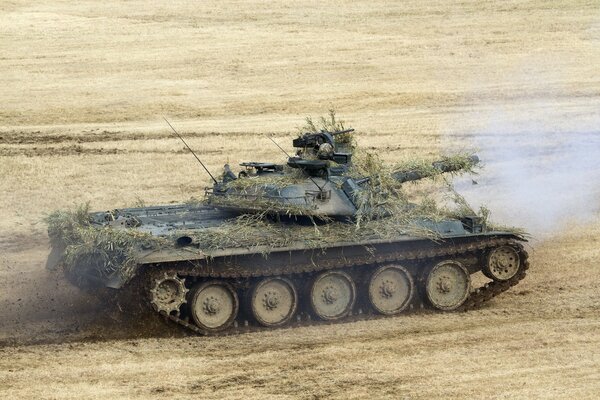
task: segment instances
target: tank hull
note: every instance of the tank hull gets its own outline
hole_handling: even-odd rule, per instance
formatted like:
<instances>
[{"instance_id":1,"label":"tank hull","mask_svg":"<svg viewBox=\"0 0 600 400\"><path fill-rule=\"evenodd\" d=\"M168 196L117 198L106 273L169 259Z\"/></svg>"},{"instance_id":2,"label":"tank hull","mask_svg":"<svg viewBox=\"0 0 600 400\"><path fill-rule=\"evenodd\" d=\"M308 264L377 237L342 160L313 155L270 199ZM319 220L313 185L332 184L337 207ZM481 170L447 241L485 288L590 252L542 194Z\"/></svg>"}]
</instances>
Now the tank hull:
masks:
<instances>
[{"instance_id":1,"label":"tank hull","mask_svg":"<svg viewBox=\"0 0 600 400\"><path fill-rule=\"evenodd\" d=\"M175 205L174 206L134 208L90 215L91 229L139 232L163 240L163 245L135 249L135 263L125 273L117 268L107 275L84 267L70 269L67 274L72 282L85 289L108 287L170 320L194 332L207 335L226 334L309 324L316 321L341 322L356 319L393 315L424 307L455 310L471 308L517 284L523 278L528 267L527 254L520 243L524 238L508 232L486 231L457 220L418 222L436 235L434 239L401 234L391 238L366 237L354 242L334 242L318 245L306 243L301 237L283 247L261 246L216 248L208 251L187 235L224 224L236 215L209 206ZM490 275L490 263L506 262L507 257L516 259L509 276L492 276L485 286L472 289L469 276L481 271ZM393 301L403 284L406 299L390 311L379 306ZM219 317L225 304L231 308L231 314L223 315L223 325L215 327L209 323ZM341 314L330 316L327 310L344 301L349 301ZM288 303L293 303L281 321L270 315ZM61 249L56 247L49 260L59 260Z\"/></svg>"}]
</instances>

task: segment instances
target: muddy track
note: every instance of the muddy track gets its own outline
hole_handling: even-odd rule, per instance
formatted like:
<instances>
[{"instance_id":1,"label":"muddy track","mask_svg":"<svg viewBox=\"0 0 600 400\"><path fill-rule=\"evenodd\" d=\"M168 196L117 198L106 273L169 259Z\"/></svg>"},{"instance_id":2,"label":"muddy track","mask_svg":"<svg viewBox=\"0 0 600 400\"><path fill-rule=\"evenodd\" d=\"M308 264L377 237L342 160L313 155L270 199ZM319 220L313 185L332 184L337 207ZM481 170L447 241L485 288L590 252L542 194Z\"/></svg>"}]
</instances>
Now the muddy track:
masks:
<instances>
[{"instance_id":1,"label":"muddy track","mask_svg":"<svg viewBox=\"0 0 600 400\"><path fill-rule=\"evenodd\" d=\"M292 280L299 288L300 307L293 320L280 327L267 327L259 325L254 321L247 307L240 306L240 312L228 328L219 332L205 330L196 325L185 311L178 313L157 312L163 317L196 334L222 336L269 330L387 318L392 316L377 314L360 293L365 291L361 286L377 266L398 263L409 268L417 288L417 295L412 298L408 312L415 311L428 307L425 294L421 293L427 267L446 259L484 258L486 253L492 249L502 246L511 246L518 252L521 262L520 268L517 274L507 281L491 281L472 291L466 301L458 310L465 311L476 309L486 302L516 285L524 278L529 267L528 255L521 243L513 239L505 238L490 238L479 242L456 245L438 246L428 251L408 251L377 256L367 263L360 259L339 259L335 262L275 267L265 270L248 271L242 268L238 270L200 269L183 268L179 265L162 266L153 270L144 280L137 283L135 292L140 299L150 291L152 279L165 274L175 274L185 279L187 287L212 278L224 280L237 289L242 304L248 297L248 291L261 277L280 276ZM311 282L318 272L337 269L349 272L357 286L358 299L350 313L344 318L333 321L321 320L308 310L309 306L302 299L306 292L301 283Z\"/></svg>"},{"instance_id":2,"label":"muddy track","mask_svg":"<svg viewBox=\"0 0 600 400\"><path fill-rule=\"evenodd\" d=\"M186 154L190 151L183 149L176 150L162 149L151 150L131 149L124 149L116 147L100 148L86 147L76 144L74 145L61 146L31 147L18 147L0 148L0 157L8 157L23 156L30 157L49 156L94 155L150 154ZM212 151L206 151L205 154L220 154L221 150L214 150Z\"/></svg>"},{"instance_id":3,"label":"muddy track","mask_svg":"<svg viewBox=\"0 0 600 400\"><path fill-rule=\"evenodd\" d=\"M67 143L72 143L77 144L128 141L141 141L165 139L174 139L173 133L169 131L153 133L141 133L122 131L85 131L78 133L43 133L40 131L33 132L13 131L0 132L0 144L9 145L43 145ZM182 131L181 134L186 138L208 138L225 137L229 139L247 138L249 133L243 132L190 132ZM283 133L282 136L290 135L287 133Z\"/></svg>"}]
</instances>

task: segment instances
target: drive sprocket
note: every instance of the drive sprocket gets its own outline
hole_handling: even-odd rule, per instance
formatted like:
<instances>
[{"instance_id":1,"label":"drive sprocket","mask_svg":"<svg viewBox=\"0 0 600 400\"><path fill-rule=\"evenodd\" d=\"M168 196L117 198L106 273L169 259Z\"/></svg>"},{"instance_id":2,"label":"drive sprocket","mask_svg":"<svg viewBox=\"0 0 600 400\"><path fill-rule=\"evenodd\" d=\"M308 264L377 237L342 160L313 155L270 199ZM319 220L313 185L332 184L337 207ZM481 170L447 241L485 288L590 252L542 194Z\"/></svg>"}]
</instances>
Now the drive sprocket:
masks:
<instances>
[{"instance_id":1,"label":"drive sprocket","mask_svg":"<svg viewBox=\"0 0 600 400\"><path fill-rule=\"evenodd\" d=\"M153 308L158 312L162 312L169 314L175 312L179 315L179 310L182 305L187 302L186 297L188 290L185 285L185 278L181 278L174 272L164 272L163 274L158 276L152 280L149 291L150 297L150 302Z\"/></svg>"}]
</instances>

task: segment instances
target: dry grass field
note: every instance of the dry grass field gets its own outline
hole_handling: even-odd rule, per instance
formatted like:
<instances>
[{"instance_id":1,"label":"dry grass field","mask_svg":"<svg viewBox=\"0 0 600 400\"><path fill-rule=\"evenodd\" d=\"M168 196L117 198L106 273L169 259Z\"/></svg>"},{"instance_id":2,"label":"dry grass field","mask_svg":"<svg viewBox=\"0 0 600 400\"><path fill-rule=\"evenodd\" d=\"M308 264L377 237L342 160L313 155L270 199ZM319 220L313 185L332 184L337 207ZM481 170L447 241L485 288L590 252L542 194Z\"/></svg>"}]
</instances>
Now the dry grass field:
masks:
<instances>
[{"instance_id":1,"label":"dry grass field","mask_svg":"<svg viewBox=\"0 0 600 400\"><path fill-rule=\"evenodd\" d=\"M600 4L596 1L402 1L263 2L33 1L7 0L0 3L0 397L25 399L138 398L425 398L597 398L600 391L600 142ZM164 114L184 134L213 172L226 162L280 160L281 154L262 134L269 133L286 145L306 115L321 116L332 106L359 133L358 141L388 161L417 156L435 156L453 149L480 148L487 164L479 179L480 185L466 188L470 199L488 201L500 222L518 222L536 235L530 246L532 267L527 279L480 310L468 313L422 313L380 320L217 338L165 334L159 322L129 320L44 270L48 244L42 219L52 210L87 202L99 210L131 205L142 198L147 204L176 202L201 196L208 179L161 119ZM552 163L576 148L568 164ZM502 174L517 165L522 173ZM506 176L520 181L507 187Z\"/></svg>"}]
</instances>

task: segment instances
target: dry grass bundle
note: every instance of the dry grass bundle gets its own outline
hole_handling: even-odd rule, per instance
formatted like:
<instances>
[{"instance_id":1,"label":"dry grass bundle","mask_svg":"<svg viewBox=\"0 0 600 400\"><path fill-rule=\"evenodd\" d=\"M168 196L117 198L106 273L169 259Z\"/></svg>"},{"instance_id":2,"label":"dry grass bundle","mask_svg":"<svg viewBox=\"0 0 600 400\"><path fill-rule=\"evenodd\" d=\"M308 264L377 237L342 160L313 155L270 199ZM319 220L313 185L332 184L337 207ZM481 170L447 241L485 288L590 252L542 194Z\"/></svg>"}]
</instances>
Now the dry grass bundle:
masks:
<instances>
[{"instance_id":1,"label":"dry grass bundle","mask_svg":"<svg viewBox=\"0 0 600 400\"><path fill-rule=\"evenodd\" d=\"M200 230L186 232L203 251L209 255L214 251L230 248L251 248L260 247L263 254L267 255L278 248L299 244L309 248L324 249L336 243L359 242L367 240L389 239L403 235L409 235L417 237L424 237L434 240L440 238L437 233L419 224L417 220L412 218L413 212L409 211L407 213L377 220L366 221L360 226L353 223L329 220L325 221L313 218L297 218L281 219L271 218L265 214L246 214L226 222L219 226Z\"/></svg>"},{"instance_id":2,"label":"dry grass bundle","mask_svg":"<svg viewBox=\"0 0 600 400\"><path fill-rule=\"evenodd\" d=\"M322 131L331 132L342 131L346 129L344 126L344 120L338 120L336 116L336 111L333 109L329 109L327 117L321 116L316 124L310 116L305 118L305 125L298 128L299 134L308 133L317 133ZM352 138L352 136L348 134L347 138Z\"/></svg>"},{"instance_id":3,"label":"dry grass bundle","mask_svg":"<svg viewBox=\"0 0 600 400\"><path fill-rule=\"evenodd\" d=\"M77 242L80 236L78 233L79 229L90 226L91 220L89 214L89 203L85 203L72 211L66 210L57 210L50 214L45 220L48 226L48 233L53 245L64 247Z\"/></svg>"},{"instance_id":4,"label":"dry grass bundle","mask_svg":"<svg viewBox=\"0 0 600 400\"><path fill-rule=\"evenodd\" d=\"M424 159L410 159L397 164L392 168L393 173L400 174L406 172L410 172L425 177L434 178L443 174L444 172L435 166L435 164L444 164L451 171L446 173L453 175L459 175L469 173L476 173L476 164L472 158L473 154L469 153L460 153L449 156L444 156L435 161Z\"/></svg>"},{"instance_id":5,"label":"dry grass bundle","mask_svg":"<svg viewBox=\"0 0 600 400\"><path fill-rule=\"evenodd\" d=\"M302 170L285 165L281 174L277 173L257 176L250 176L237 179L229 182L227 187L239 190L250 190L259 185L262 186L266 185L278 188L282 188L303 182L307 179L302 171Z\"/></svg>"},{"instance_id":6,"label":"dry grass bundle","mask_svg":"<svg viewBox=\"0 0 600 400\"><path fill-rule=\"evenodd\" d=\"M89 204L85 204L72 211L55 211L46 218L51 243L54 248L64 249L60 264L69 275L76 276L87 273L100 277L108 278L119 272L123 277L130 277L137 262L136 257L136 250L142 247L147 248L156 247L165 240L133 229L121 229L104 226L93 225L89 213Z\"/></svg>"},{"instance_id":7,"label":"dry grass bundle","mask_svg":"<svg viewBox=\"0 0 600 400\"><path fill-rule=\"evenodd\" d=\"M455 207L451 208L445 208L444 213L450 218L460 218L466 215L471 215L478 216L483 224L490 230L508 232L515 234L524 238L529 238L531 235L525 230L521 228L513 226L508 226L495 223L490 219L491 211L485 206L481 206L478 210L474 210L464 197L454 190L453 186L449 183L447 183L447 197Z\"/></svg>"},{"instance_id":8,"label":"dry grass bundle","mask_svg":"<svg viewBox=\"0 0 600 400\"><path fill-rule=\"evenodd\" d=\"M358 208L355 218L349 221L336 221L318 216L309 207L289 206L276 200L258 199L247 204L249 210L260 210L260 213L243 215L216 227L188 233L200 247L206 252L233 247L267 247L266 252L295 243L301 243L307 247L325 248L334 243L345 242L357 242L374 239L390 239L403 235L408 235L435 240L439 239L439 234L425 226L422 221L438 221L450 218L460 218L466 215L476 215L473 211L458 204L453 210L440 206L431 197L425 196L417 204L409 202L401 183L392 177L392 172L398 170L398 166L390 167L385 165L377 155L359 149L348 173L354 179L369 178L355 199ZM468 155L459 155L444 159L469 171L474 167ZM228 201L231 207L241 207L246 203L234 198L225 197L220 201ZM427 176L434 178L442 173L432 166ZM417 164L409 161L402 170L413 170ZM276 185L277 181L260 179L256 182L272 185ZM275 215L291 217L284 220L272 217ZM419 165L431 165L431 162L424 162Z\"/></svg>"},{"instance_id":9,"label":"dry grass bundle","mask_svg":"<svg viewBox=\"0 0 600 400\"><path fill-rule=\"evenodd\" d=\"M305 125L297 128L299 136L305 133L317 133L322 131L329 132L338 132L346 130L345 121L337 119L335 109L330 109L326 117L320 116L316 124L310 116L305 118ZM336 146L336 151L341 152L353 152L356 147L356 142L352 133L343 133L335 136Z\"/></svg>"},{"instance_id":10,"label":"dry grass bundle","mask_svg":"<svg viewBox=\"0 0 600 400\"><path fill-rule=\"evenodd\" d=\"M247 212L256 215L302 216L314 216L318 215L317 205L307 201L304 197L301 199L304 203L298 203L295 198L287 198L279 192L289 185L281 187L271 186L265 190L264 184L256 183L249 187L240 191L223 195L212 195L205 200L205 204L213 206Z\"/></svg>"}]
</instances>

